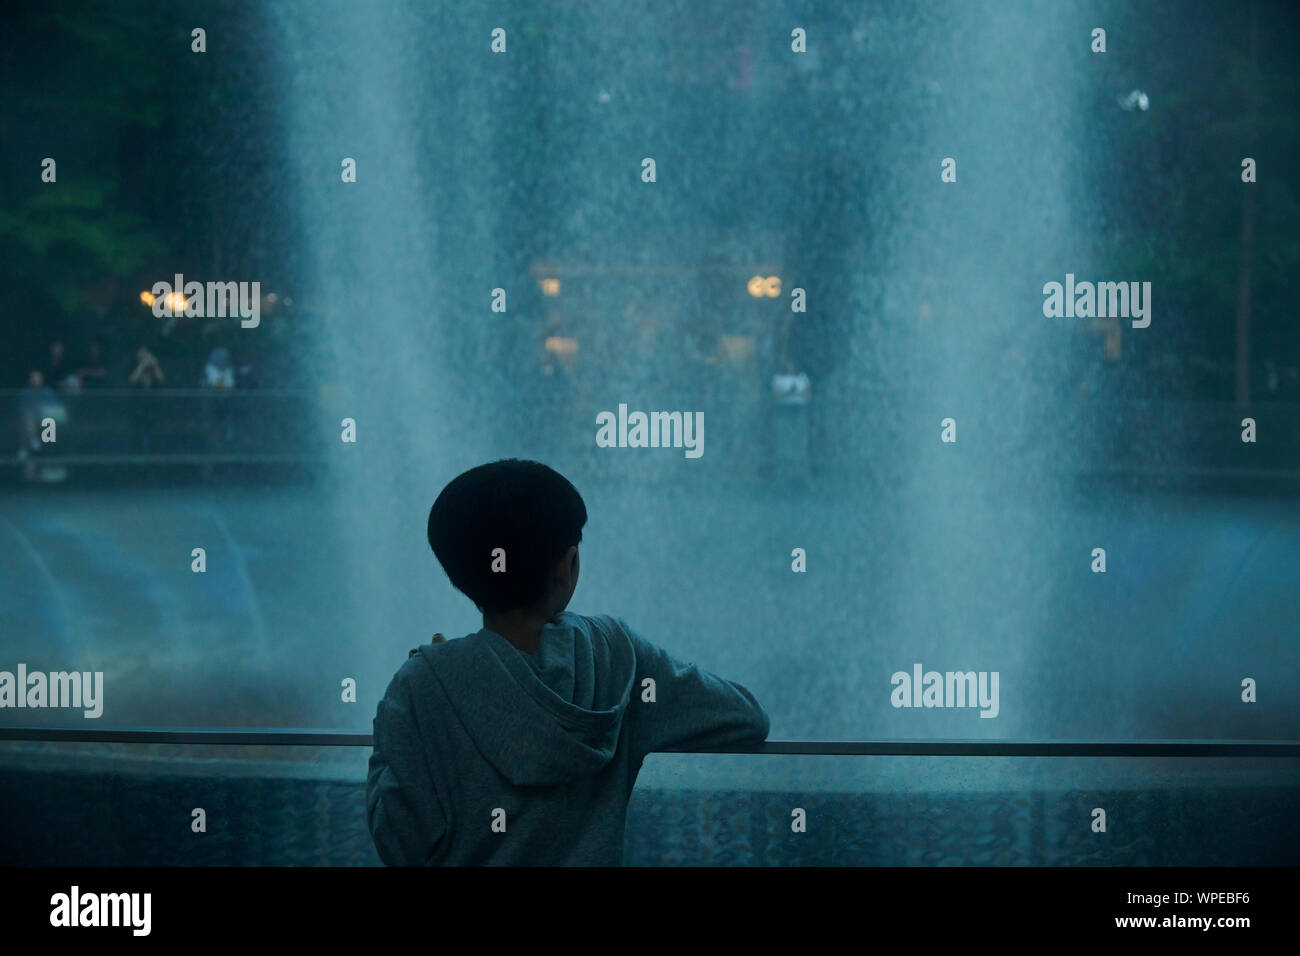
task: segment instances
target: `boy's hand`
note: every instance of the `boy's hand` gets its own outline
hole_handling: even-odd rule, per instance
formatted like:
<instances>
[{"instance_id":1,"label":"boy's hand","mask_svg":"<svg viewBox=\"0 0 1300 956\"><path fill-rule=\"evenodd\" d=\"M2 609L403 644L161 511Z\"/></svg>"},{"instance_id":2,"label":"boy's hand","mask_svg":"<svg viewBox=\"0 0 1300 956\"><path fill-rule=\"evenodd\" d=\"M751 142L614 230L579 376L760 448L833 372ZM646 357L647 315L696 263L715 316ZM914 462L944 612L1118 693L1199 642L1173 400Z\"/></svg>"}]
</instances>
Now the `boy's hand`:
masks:
<instances>
[{"instance_id":1,"label":"boy's hand","mask_svg":"<svg viewBox=\"0 0 1300 956\"><path fill-rule=\"evenodd\" d=\"M431 643L436 644L445 642L445 636L440 633L435 633L431 639ZM408 658L413 657L418 651L418 649L413 649L408 653Z\"/></svg>"}]
</instances>

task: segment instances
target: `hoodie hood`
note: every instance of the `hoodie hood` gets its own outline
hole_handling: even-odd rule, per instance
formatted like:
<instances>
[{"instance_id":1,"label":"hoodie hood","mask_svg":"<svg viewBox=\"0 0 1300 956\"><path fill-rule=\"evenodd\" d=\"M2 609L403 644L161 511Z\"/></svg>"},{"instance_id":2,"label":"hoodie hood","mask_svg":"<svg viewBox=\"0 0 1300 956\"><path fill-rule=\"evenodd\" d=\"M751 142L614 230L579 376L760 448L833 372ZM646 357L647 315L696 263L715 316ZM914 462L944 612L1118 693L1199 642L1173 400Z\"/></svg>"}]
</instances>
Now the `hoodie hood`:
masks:
<instances>
[{"instance_id":1,"label":"hoodie hood","mask_svg":"<svg viewBox=\"0 0 1300 956\"><path fill-rule=\"evenodd\" d=\"M488 628L459 640L419 648L474 745L491 766L515 786L550 786L597 773L608 764L614 754L633 686L636 662L631 640L621 629L602 619L584 619L602 625L590 630L578 626L583 619L563 612L544 626L536 654L526 655Z\"/></svg>"}]
</instances>

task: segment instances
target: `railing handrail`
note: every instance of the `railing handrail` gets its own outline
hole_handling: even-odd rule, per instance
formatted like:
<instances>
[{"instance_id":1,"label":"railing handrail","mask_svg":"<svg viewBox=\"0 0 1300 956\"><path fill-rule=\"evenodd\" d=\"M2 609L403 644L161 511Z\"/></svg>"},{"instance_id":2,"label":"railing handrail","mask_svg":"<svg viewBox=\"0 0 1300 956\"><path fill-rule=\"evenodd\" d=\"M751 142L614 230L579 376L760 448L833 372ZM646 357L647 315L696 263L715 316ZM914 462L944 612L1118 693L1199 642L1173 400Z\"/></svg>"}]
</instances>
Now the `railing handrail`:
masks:
<instances>
[{"instance_id":1,"label":"railing handrail","mask_svg":"<svg viewBox=\"0 0 1300 956\"><path fill-rule=\"evenodd\" d=\"M58 399L84 400L97 398L148 397L224 398L233 397L296 397L315 399L320 397L319 389L305 388L263 387L208 388L188 386L158 386L151 388L143 388L123 386L92 387L74 391L67 391L51 388ZM0 388L0 396L17 398L27 388Z\"/></svg>"},{"instance_id":2,"label":"railing handrail","mask_svg":"<svg viewBox=\"0 0 1300 956\"><path fill-rule=\"evenodd\" d=\"M209 453L201 452L142 453L125 452L98 454L72 454L38 459L41 465L137 465L214 464L327 463L332 459L325 454L244 452L229 453L215 452ZM21 466L26 462L22 459L0 453L0 465Z\"/></svg>"},{"instance_id":3,"label":"railing handrail","mask_svg":"<svg viewBox=\"0 0 1300 956\"><path fill-rule=\"evenodd\" d=\"M704 751L664 751L736 754L851 756L990 756L1119 757L1269 757L1300 758L1300 741L1220 740L1209 739L1028 741L949 739L895 739L862 741L770 741L754 746L732 746ZM87 743L121 743L226 746L373 746L372 734L353 731L326 731L280 728L256 729L188 728L112 728L96 729L0 727L0 741Z\"/></svg>"},{"instance_id":4,"label":"railing handrail","mask_svg":"<svg viewBox=\"0 0 1300 956\"><path fill-rule=\"evenodd\" d=\"M214 388L190 385L178 386L168 385L144 388L117 385L111 386L94 386L74 392L53 389L58 398L82 399L100 397L185 397L189 398L256 397L298 397L319 401L322 387L331 387L330 382L311 386L242 386L231 388ZM1211 406L1226 409L1239 407L1235 400L1176 396L1128 396L1124 397L1108 397L1104 400L1109 404L1148 406L1158 405L1181 406ZM1300 405L1300 398L1261 398L1252 398L1245 408L1293 410ZM15 398L28 389L24 386L0 386L0 397ZM898 391L886 386L856 384L857 389L883 394ZM1070 407L1087 408L1086 403L1072 402Z\"/></svg>"}]
</instances>

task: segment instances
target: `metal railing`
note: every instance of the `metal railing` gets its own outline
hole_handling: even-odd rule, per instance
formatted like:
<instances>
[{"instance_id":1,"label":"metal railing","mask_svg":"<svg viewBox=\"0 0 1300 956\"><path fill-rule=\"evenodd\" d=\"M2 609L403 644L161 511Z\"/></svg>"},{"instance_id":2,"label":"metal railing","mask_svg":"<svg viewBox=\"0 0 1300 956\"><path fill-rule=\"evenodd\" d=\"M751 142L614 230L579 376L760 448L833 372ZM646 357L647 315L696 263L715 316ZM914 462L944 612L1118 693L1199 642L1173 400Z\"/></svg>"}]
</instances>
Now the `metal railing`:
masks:
<instances>
[{"instance_id":1,"label":"metal railing","mask_svg":"<svg viewBox=\"0 0 1300 956\"><path fill-rule=\"evenodd\" d=\"M1229 402L1051 399L1046 406L1065 415L1048 418L1039 413L1011 428L986 427L972 452L1000 462L1012 456L1028 470L1034 462L1069 472L1300 478L1300 404L1273 402L1240 408ZM61 465L149 467L236 464L325 463L330 444L337 444L337 420L320 392L285 389L212 390L208 389L94 389L57 397L66 414L58 426L58 445L40 449L39 460ZM855 474L865 467L882 467L876 459L881 442L897 440L899 424L891 417L901 398L882 406L867 385L819 392L809 418L817 440L810 443L809 458L821 472ZM643 472L649 458L603 454L594 444L594 426L587 428L593 405L583 397L544 394L552 455L598 473L625 468ZM712 432L714 455L742 470L754 469L767 448L768 424L762 403L747 391L748 398L697 397L696 407L726 407L729 417ZM0 389L0 468L19 466L18 389ZM1242 443L1240 422L1247 416L1256 419L1258 442Z\"/></svg>"},{"instance_id":2,"label":"metal railing","mask_svg":"<svg viewBox=\"0 0 1300 956\"><path fill-rule=\"evenodd\" d=\"M1023 741L934 739L930 740L818 741L770 741L757 745L710 749L707 753L782 755L876 756L1119 757L1267 757L1300 758L1300 741L1202 740ZM143 728L69 729L58 728L0 727L0 741L158 744L228 746L373 746L373 735L361 732L294 729Z\"/></svg>"}]
</instances>

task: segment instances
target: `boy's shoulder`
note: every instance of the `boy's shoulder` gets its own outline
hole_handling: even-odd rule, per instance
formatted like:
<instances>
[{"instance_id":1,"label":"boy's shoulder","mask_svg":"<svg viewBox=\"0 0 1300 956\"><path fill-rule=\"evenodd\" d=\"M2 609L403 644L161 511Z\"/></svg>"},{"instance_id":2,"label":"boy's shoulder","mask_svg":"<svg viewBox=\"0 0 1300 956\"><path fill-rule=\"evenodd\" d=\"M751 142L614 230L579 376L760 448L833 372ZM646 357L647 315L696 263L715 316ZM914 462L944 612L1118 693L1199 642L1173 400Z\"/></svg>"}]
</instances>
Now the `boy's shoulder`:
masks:
<instances>
[{"instance_id":1,"label":"boy's shoulder","mask_svg":"<svg viewBox=\"0 0 1300 956\"><path fill-rule=\"evenodd\" d=\"M448 640L440 634L435 634L433 640L410 650L407 658L398 669L394 677L394 683L420 683L432 678L433 668L452 665L472 651L472 641L481 631L460 638Z\"/></svg>"},{"instance_id":2,"label":"boy's shoulder","mask_svg":"<svg viewBox=\"0 0 1300 956\"><path fill-rule=\"evenodd\" d=\"M473 666L468 663L485 649L482 643L485 631L478 631L459 638L438 640L442 635L436 635L434 640L410 650L408 657L399 668L393 678L394 684L422 684L432 679L436 671L446 676L449 670L463 666ZM605 614L586 615L564 610L553 621L581 633L591 642L604 644L612 652L617 653L617 648L630 646L633 654L638 657L653 647L637 634L621 617Z\"/></svg>"},{"instance_id":3,"label":"boy's shoulder","mask_svg":"<svg viewBox=\"0 0 1300 956\"><path fill-rule=\"evenodd\" d=\"M586 615L564 610L555 618L556 622L581 631L593 638L599 638L611 644L631 643L633 647L637 647L639 640L635 633L623 618L606 614Z\"/></svg>"}]
</instances>

